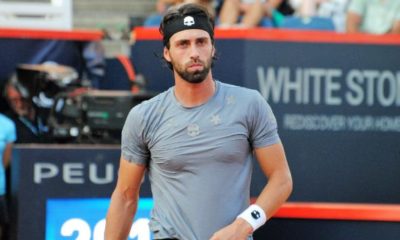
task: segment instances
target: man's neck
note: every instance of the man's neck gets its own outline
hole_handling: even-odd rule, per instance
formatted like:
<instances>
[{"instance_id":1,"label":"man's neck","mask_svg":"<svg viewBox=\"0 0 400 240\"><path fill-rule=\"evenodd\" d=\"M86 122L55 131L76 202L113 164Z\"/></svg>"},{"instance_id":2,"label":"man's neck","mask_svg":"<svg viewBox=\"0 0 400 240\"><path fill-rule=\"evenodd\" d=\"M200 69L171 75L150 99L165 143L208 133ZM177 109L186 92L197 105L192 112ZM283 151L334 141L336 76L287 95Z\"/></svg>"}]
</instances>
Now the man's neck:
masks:
<instances>
[{"instance_id":1,"label":"man's neck","mask_svg":"<svg viewBox=\"0 0 400 240\"><path fill-rule=\"evenodd\" d=\"M216 90L215 82L212 78L211 72L202 83L193 84L195 83L190 83L182 79L176 78L175 81L175 89L174 93L176 98L183 106L188 107L194 107L203 104L209 100L214 94Z\"/></svg>"}]
</instances>

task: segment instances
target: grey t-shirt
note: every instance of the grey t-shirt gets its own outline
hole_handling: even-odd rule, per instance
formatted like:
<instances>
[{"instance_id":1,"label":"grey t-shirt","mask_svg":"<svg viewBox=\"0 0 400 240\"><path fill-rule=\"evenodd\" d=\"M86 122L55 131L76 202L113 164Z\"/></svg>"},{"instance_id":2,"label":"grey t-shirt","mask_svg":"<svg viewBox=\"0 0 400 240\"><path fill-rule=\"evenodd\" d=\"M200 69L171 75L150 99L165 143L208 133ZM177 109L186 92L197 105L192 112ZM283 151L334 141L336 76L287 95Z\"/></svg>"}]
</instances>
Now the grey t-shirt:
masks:
<instances>
[{"instance_id":1,"label":"grey t-shirt","mask_svg":"<svg viewBox=\"0 0 400 240\"><path fill-rule=\"evenodd\" d=\"M205 240L210 238L213 233L234 221L238 214L248 207L250 195L250 183L252 171L252 150L279 142L276 120L269 106L265 100L257 91L227 84L216 81L216 91L213 97L202 105L191 108L184 107L176 100L173 87L157 96L134 107L129 114L122 132L122 156L129 161L138 164L148 165L149 175L154 202L154 207L151 218L150 227L156 239L171 238L197 240Z\"/></svg>"}]
</instances>

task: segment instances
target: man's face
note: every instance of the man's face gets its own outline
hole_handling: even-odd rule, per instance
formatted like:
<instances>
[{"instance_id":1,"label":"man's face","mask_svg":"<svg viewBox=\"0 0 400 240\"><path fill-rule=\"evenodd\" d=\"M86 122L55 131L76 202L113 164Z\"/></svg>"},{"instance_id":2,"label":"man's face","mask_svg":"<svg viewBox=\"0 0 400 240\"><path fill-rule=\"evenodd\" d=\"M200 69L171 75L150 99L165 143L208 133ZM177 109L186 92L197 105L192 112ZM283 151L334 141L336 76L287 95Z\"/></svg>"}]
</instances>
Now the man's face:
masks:
<instances>
[{"instance_id":1,"label":"man's face","mask_svg":"<svg viewBox=\"0 0 400 240\"><path fill-rule=\"evenodd\" d=\"M10 106L15 113L20 116L26 116L29 114L30 110L30 105L28 101L29 100L24 99L18 91L12 86L7 86L7 98Z\"/></svg>"},{"instance_id":2,"label":"man's face","mask_svg":"<svg viewBox=\"0 0 400 240\"><path fill-rule=\"evenodd\" d=\"M175 33L170 39L170 49L164 48L164 58L171 63L175 72L184 80L191 83L199 83L203 81L210 72L211 65L215 50L210 37L206 31L198 29L190 29Z\"/></svg>"}]
</instances>

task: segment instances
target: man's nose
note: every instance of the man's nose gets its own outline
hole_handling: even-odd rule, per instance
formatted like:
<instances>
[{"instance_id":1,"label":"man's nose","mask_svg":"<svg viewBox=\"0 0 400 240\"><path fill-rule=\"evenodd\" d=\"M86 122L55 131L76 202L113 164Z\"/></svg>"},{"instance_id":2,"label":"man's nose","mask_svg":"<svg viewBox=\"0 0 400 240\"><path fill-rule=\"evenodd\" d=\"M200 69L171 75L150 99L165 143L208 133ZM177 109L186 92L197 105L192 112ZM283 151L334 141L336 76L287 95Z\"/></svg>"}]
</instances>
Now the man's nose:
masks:
<instances>
[{"instance_id":1,"label":"man's nose","mask_svg":"<svg viewBox=\"0 0 400 240\"><path fill-rule=\"evenodd\" d=\"M193 59L198 59L199 57L199 50L197 46L196 45L192 45L190 49L190 57Z\"/></svg>"}]
</instances>

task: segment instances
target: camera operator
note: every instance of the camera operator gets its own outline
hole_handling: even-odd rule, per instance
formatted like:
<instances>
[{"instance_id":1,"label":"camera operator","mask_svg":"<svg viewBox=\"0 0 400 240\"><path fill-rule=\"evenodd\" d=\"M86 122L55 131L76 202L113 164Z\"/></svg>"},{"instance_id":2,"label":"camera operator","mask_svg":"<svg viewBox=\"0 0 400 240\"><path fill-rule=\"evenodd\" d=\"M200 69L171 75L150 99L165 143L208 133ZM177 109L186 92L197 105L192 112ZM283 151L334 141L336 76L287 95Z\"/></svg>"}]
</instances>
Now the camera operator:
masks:
<instances>
[{"instance_id":1,"label":"camera operator","mask_svg":"<svg viewBox=\"0 0 400 240\"><path fill-rule=\"evenodd\" d=\"M9 105L10 109L6 114L6 115L13 120L16 126L17 134L17 139L15 143L47 143L51 141L48 134L48 128L46 125L46 119L42 119L37 113L37 110L32 102L32 100L27 97L22 87L18 82L16 76L13 76L6 84L4 91L5 97Z\"/></svg>"}]
</instances>

